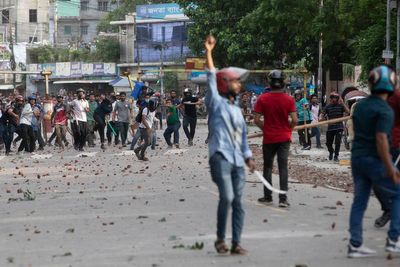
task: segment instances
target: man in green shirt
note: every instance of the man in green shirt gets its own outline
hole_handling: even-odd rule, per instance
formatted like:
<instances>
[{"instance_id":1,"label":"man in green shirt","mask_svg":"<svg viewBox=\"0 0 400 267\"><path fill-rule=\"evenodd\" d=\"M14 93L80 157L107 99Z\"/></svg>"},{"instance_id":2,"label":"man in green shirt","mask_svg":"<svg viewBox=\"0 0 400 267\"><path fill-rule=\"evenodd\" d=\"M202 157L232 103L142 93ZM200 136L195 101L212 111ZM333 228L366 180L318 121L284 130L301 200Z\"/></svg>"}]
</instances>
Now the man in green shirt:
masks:
<instances>
[{"instance_id":1,"label":"man in green shirt","mask_svg":"<svg viewBox=\"0 0 400 267\"><path fill-rule=\"evenodd\" d=\"M173 144L171 142L171 138L172 132L174 135L174 144L178 149L179 147L179 130L181 126L181 124L176 106L173 105L171 99L167 99L166 101L167 113L167 127L164 133L164 137L167 143L169 148L172 148Z\"/></svg>"},{"instance_id":2,"label":"man in green shirt","mask_svg":"<svg viewBox=\"0 0 400 267\"><path fill-rule=\"evenodd\" d=\"M87 113L87 124L88 128L87 137L88 146L90 147L94 147L95 146L94 142L95 134L95 121L93 116L94 114L95 109L98 107L98 103L95 100L95 96L92 92L89 96L89 110Z\"/></svg>"}]
</instances>

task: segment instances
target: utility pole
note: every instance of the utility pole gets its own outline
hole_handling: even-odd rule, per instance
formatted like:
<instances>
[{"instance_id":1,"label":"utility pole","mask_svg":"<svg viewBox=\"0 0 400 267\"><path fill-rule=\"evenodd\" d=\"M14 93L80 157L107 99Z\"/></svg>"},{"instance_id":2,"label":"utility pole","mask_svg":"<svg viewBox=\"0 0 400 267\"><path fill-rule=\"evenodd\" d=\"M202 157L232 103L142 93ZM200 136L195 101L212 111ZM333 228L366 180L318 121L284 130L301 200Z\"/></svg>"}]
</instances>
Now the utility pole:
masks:
<instances>
[{"instance_id":1,"label":"utility pole","mask_svg":"<svg viewBox=\"0 0 400 267\"><path fill-rule=\"evenodd\" d=\"M162 30L162 36L161 53L161 60L160 73L160 77L161 93L162 97L164 94L164 73L163 69L164 61L164 55L165 37L165 28L163 25Z\"/></svg>"},{"instance_id":2,"label":"utility pole","mask_svg":"<svg viewBox=\"0 0 400 267\"><path fill-rule=\"evenodd\" d=\"M389 55L388 56L390 49L390 31L391 7L391 0L387 0L387 4L386 21L386 46L383 57L385 60L385 64L390 65L391 61L391 59Z\"/></svg>"},{"instance_id":3,"label":"utility pole","mask_svg":"<svg viewBox=\"0 0 400 267\"><path fill-rule=\"evenodd\" d=\"M319 48L318 52L319 50L318 70L317 85L318 99L320 99L322 104L322 82L323 76L322 78L323 73L322 64L323 44L323 41L322 36L323 36L322 32L320 33ZM323 0L321 0L320 5L320 14L322 14L324 4Z\"/></svg>"}]
</instances>

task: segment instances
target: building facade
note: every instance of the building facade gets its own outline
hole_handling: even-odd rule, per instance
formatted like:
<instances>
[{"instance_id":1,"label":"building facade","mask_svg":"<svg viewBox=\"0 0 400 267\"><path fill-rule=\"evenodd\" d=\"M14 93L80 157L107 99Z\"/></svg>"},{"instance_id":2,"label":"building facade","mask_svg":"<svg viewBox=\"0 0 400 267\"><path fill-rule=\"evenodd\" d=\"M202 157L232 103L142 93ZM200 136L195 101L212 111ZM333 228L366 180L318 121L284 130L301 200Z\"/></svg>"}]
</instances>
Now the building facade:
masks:
<instances>
[{"instance_id":1,"label":"building facade","mask_svg":"<svg viewBox=\"0 0 400 267\"><path fill-rule=\"evenodd\" d=\"M108 13L116 8L120 5L121 0L56 0L52 5L52 11L50 17L50 23L53 34L53 38L52 42L57 45L63 46L64 45L76 45L89 44L97 38L98 34L97 27L101 19L105 17Z\"/></svg>"},{"instance_id":2,"label":"building facade","mask_svg":"<svg viewBox=\"0 0 400 267\"><path fill-rule=\"evenodd\" d=\"M49 0L0 0L1 19L0 30L0 42L4 43L9 41L12 36L14 43L49 43L49 9L50 5Z\"/></svg>"}]
</instances>

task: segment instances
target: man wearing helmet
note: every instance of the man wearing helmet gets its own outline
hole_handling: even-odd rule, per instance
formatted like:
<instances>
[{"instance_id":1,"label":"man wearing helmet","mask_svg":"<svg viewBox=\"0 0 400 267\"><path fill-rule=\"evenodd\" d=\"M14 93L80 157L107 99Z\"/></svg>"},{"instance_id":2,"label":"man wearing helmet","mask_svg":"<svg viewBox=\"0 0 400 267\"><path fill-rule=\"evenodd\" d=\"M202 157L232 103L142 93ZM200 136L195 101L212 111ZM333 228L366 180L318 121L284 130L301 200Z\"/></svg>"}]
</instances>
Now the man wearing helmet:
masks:
<instances>
[{"instance_id":1,"label":"man wearing helmet","mask_svg":"<svg viewBox=\"0 0 400 267\"><path fill-rule=\"evenodd\" d=\"M391 252L400 252L400 243L399 239L400 231L400 174L397 168L394 166L390 152L390 137L393 126L394 116L393 111L386 101L391 93L393 93L396 82L396 75L393 70L387 66L383 65L372 70L369 77L369 87L371 91L371 95L357 104L353 114L353 125L355 134L353 142L351 160L352 170L354 185L354 197L350 215L350 241L348 247L348 257L354 258L370 256L376 253L376 252L364 246L363 239L362 220L367 207L372 187L378 192L390 200L391 206L391 222L386 243L386 251Z\"/></svg>"},{"instance_id":2,"label":"man wearing helmet","mask_svg":"<svg viewBox=\"0 0 400 267\"><path fill-rule=\"evenodd\" d=\"M88 102L85 98L85 91L81 88L77 90L77 99L73 100L70 105L71 110L73 119L71 126L73 132L74 138L74 146L76 150L82 151L86 141L87 131L87 112L89 112L89 106Z\"/></svg>"},{"instance_id":3,"label":"man wearing helmet","mask_svg":"<svg viewBox=\"0 0 400 267\"><path fill-rule=\"evenodd\" d=\"M141 122L139 126L140 135L143 140L143 142L141 146L137 147L134 151L139 160L146 161L150 160L144 155L148 146L150 146L151 142L151 138L153 129L152 129L155 118L156 109L158 108L159 104L159 102L157 98L150 98L147 107L144 108L142 112L142 117Z\"/></svg>"},{"instance_id":4,"label":"man wearing helmet","mask_svg":"<svg viewBox=\"0 0 400 267\"><path fill-rule=\"evenodd\" d=\"M329 124L326 135L326 143L329 153L329 160L339 161L339 153L340 151L342 134L344 129L344 126L342 122L337 122L339 123ZM320 116L322 120L326 119L330 120L340 118L344 116L344 113L350 113L348 107L344 104L343 100L338 93L334 92L330 94L330 102L324 109ZM333 143L335 143L335 149L333 149Z\"/></svg>"},{"instance_id":5,"label":"man wearing helmet","mask_svg":"<svg viewBox=\"0 0 400 267\"><path fill-rule=\"evenodd\" d=\"M280 183L280 190L288 191L288 161L289 151L292 135L292 129L296 126L298 121L294 99L284 92L285 82L285 77L283 72L279 70L274 70L269 75L269 81L272 92L261 95L256 103L254 111L255 113L255 123L264 132L263 145L264 169L264 176L269 183L272 183L272 176L273 162L276 154L278 157L278 163ZM257 201L269 205L273 204L272 192L264 186L264 196ZM279 195L279 206L283 208L289 207L286 195ZM290 116L291 120L287 120ZM261 119L262 115L264 119Z\"/></svg>"},{"instance_id":6,"label":"man wearing helmet","mask_svg":"<svg viewBox=\"0 0 400 267\"><path fill-rule=\"evenodd\" d=\"M209 36L205 43L207 57L208 73L208 89L206 94L205 101L209 115L209 151L211 175L219 190L219 200L217 216L217 239L215 243L215 247L218 253L227 253L229 250L225 242L226 225L230 206L233 210L232 217L232 245L230 250L231 254L243 255L248 252L240 246L240 242L244 219L244 212L241 200L245 183L245 165L247 164L251 171L255 171L255 163L247 142L247 128L240 109L235 100L241 90L241 81L247 77L248 73L246 70L235 68L226 68L217 72L214 66L212 55L216 42L212 36Z\"/></svg>"}]
</instances>

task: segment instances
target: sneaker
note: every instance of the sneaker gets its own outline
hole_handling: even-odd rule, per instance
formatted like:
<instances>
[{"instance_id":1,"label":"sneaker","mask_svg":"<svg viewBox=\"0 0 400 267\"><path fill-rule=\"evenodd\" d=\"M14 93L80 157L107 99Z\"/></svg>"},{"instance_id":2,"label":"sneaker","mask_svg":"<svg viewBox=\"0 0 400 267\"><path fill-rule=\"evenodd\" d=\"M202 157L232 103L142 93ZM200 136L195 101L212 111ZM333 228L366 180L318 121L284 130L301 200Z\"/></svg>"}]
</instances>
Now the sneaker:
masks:
<instances>
[{"instance_id":1,"label":"sneaker","mask_svg":"<svg viewBox=\"0 0 400 267\"><path fill-rule=\"evenodd\" d=\"M334 162L339 162L339 160L338 156L335 156L334 158Z\"/></svg>"},{"instance_id":2,"label":"sneaker","mask_svg":"<svg viewBox=\"0 0 400 267\"><path fill-rule=\"evenodd\" d=\"M168 145L168 149L172 149L174 147L172 145Z\"/></svg>"},{"instance_id":3,"label":"sneaker","mask_svg":"<svg viewBox=\"0 0 400 267\"><path fill-rule=\"evenodd\" d=\"M399 253L400 251L400 240L396 241L398 242L393 241L389 238L387 238L386 246L385 250L388 252L390 252Z\"/></svg>"},{"instance_id":4,"label":"sneaker","mask_svg":"<svg viewBox=\"0 0 400 267\"><path fill-rule=\"evenodd\" d=\"M144 161L148 161L150 160L146 157L144 157L140 160Z\"/></svg>"},{"instance_id":5,"label":"sneaker","mask_svg":"<svg viewBox=\"0 0 400 267\"><path fill-rule=\"evenodd\" d=\"M320 145L315 148L319 149L323 149L324 148Z\"/></svg>"},{"instance_id":6,"label":"sneaker","mask_svg":"<svg viewBox=\"0 0 400 267\"><path fill-rule=\"evenodd\" d=\"M279 207L282 208L287 208L291 205L286 201L288 200L283 200L279 201Z\"/></svg>"},{"instance_id":7,"label":"sneaker","mask_svg":"<svg viewBox=\"0 0 400 267\"><path fill-rule=\"evenodd\" d=\"M311 148L311 146L306 146L301 149L303 150L310 150Z\"/></svg>"},{"instance_id":8,"label":"sneaker","mask_svg":"<svg viewBox=\"0 0 400 267\"><path fill-rule=\"evenodd\" d=\"M193 146L193 140L189 140L188 142L188 146Z\"/></svg>"},{"instance_id":9,"label":"sneaker","mask_svg":"<svg viewBox=\"0 0 400 267\"><path fill-rule=\"evenodd\" d=\"M107 149L106 148L104 144L103 145L102 143L100 148L103 150Z\"/></svg>"},{"instance_id":10,"label":"sneaker","mask_svg":"<svg viewBox=\"0 0 400 267\"><path fill-rule=\"evenodd\" d=\"M333 153L330 153L329 156L329 160L333 160Z\"/></svg>"},{"instance_id":11,"label":"sneaker","mask_svg":"<svg viewBox=\"0 0 400 267\"><path fill-rule=\"evenodd\" d=\"M273 204L273 200L272 197L261 197L263 198L259 198L258 201L258 202L263 204L266 205L271 205Z\"/></svg>"},{"instance_id":12,"label":"sneaker","mask_svg":"<svg viewBox=\"0 0 400 267\"><path fill-rule=\"evenodd\" d=\"M180 145L179 144L175 144L176 149L180 149Z\"/></svg>"},{"instance_id":13,"label":"sneaker","mask_svg":"<svg viewBox=\"0 0 400 267\"><path fill-rule=\"evenodd\" d=\"M355 247L350 244L348 246L348 258L356 258L369 257L374 255L375 254L377 252L364 246L356 247Z\"/></svg>"},{"instance_id":14,"label":"sneaker","mask_svg":"<svg viewBox=\"0 0 400 267\"><path fill-rule=\"evenodd\" d=\"M388 211L384 211L381 217L377 218L375 221L374 227L375 226L377 228L381 228L385 226L390 220L390 212Z\"/></svg>"}]
</instances>

